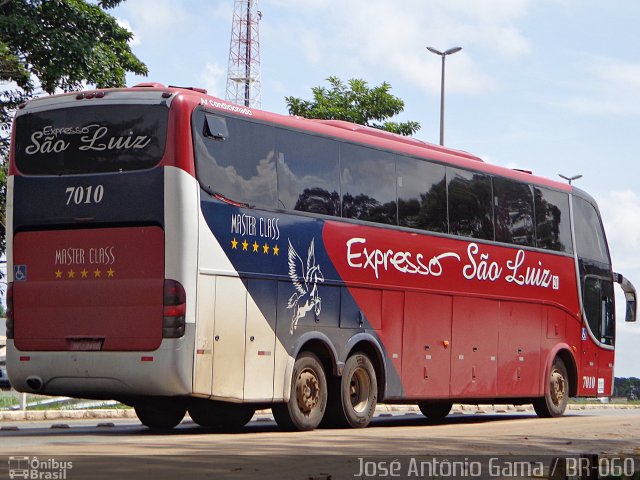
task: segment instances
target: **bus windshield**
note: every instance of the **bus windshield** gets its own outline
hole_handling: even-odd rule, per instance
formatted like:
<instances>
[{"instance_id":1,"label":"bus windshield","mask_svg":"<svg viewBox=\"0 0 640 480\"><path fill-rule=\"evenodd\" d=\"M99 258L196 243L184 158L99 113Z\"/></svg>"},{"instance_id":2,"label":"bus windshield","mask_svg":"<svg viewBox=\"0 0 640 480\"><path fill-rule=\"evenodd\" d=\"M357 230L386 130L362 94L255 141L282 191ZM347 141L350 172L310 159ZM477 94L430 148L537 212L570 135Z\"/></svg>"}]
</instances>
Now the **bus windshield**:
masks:
<instances>
[{"instance_id":1,"label":"bus windshield","mask_svg":"<svg viewBox=\"0 0 640 480\"><path fill-rule=\"evenodd\" d=\"M159 163L165 150L168 108L162 105L96 105L56 109L19 115L16 119L15 161L19 172L29 175L62 175L126 171L150 168Z\"/></svg>"}]
</instances>

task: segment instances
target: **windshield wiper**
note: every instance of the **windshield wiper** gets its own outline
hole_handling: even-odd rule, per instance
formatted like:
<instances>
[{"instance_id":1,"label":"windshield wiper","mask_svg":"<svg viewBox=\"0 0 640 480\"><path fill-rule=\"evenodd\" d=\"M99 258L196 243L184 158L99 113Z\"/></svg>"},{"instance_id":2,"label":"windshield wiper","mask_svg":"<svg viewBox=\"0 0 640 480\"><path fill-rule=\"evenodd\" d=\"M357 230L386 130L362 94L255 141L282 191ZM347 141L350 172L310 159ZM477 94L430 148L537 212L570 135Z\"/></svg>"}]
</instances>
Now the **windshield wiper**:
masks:
<instances>
[{"instance_id":1,"label":"windshield wiper","mask_svg":"<svg viewBox=\"0 0 640 480\"><path fill-rule=\"evenodd\" d=\"M247 203L240 202L233 200L218 192L213 190L209 185L200 184L201 188L207 193L218 200L231 205L238 207L247 208L253 207Z\"/></svg>"}]
</instances>

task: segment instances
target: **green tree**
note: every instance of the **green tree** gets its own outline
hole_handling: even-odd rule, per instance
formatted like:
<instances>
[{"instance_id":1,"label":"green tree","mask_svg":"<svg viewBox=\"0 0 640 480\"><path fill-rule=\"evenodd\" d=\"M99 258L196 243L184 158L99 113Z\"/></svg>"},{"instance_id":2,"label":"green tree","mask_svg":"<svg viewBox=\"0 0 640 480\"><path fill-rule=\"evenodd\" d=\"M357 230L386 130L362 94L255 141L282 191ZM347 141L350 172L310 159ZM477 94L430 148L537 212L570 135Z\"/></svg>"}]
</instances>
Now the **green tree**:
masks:
<instances>
[{"instance_id":1,"label":"green tree","mask_svg":"<svg viewBox=\"0 0 640 480\"><path fill-rule=\"evenodd\" d=\"M402 112L404 108L404 102L390 93L391 85L384 81L380 86L369 88L367 82L361 79L352 79L345 83L335 76L330 76L327 80L330 85L330 89L320 86L312 88L313 100L304 100L290 96L285 99L290 114L310 118L330 120L343 120L388 131L407 136L412 135L420 129L420 123L413 121L399 123L386 120Z\"/></svg>"},{"instance_id":2,"label":"green tree","mask_svg":"<svg viewBox=\"0 0 640 480\"><path fill-rule=\"evenodd\" d=\"M100 0L96 1L78 0L0 0L0 182L0 222L0 254L5 250L5 217L6 183L10 125L14 111L21 103L42 93L52 94L58 91L71 91L81 89L86 82L99 88L125 86L125 78L127 71L146 76L148 68L132 53L129 44L133 34L117 23L116 19L105 11L118 5L124 0Z\"/></svg>"},{"instance_id":3,"label":"green tree","mask_svg":"<svg viewBox=\"0 0 640 480\"><path fill-rule=\"evenodd\" d=\"M625 378L620 378L616 377L614 380L614 388L613 397L622 397L626 398L630 400L636 400L640 399L640 379L635 377Z\"/></svg>"}]
</instances>

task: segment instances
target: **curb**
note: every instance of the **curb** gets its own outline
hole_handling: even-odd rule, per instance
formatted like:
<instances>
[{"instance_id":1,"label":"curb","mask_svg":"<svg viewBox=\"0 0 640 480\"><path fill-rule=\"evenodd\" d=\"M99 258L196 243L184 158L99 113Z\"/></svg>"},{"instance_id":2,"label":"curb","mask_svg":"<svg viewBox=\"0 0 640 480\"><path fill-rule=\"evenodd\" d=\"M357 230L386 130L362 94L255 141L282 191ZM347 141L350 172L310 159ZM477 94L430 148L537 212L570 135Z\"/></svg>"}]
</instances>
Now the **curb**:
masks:
<instances>
[{"instance_id":1,"label":"curb","mask_svg":"<svg viewBox=\"0 0 640 480\"><path fill-rule=\"evenodd\" d=\"M76 420L99 419L116 419L137 418L134 409L90 409L88 410L37 410L15 411L0 411L0 422L11 421L40 421L65 419ZM534 412L531 404L519 405L484 405L454 404L451 413L458 413L477 414ZM569 404L566 410L632 410L639 409L640 405L608 404ZM376 407L376 413L419 412L419 408L412 404L383 404ZM256 415L271 415L270 409L256 411Z\"/></svg>"}]
</instances>

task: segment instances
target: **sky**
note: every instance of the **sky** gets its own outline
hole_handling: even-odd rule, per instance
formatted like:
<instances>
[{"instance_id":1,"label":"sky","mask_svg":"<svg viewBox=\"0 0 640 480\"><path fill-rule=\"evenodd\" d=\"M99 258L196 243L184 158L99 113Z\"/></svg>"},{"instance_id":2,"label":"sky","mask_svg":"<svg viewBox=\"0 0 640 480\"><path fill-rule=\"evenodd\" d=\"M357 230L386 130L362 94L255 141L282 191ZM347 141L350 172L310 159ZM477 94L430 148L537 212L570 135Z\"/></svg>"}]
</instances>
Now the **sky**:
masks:
<instances>
[{"instance_id":1,"label":"sky","mask_svg":"<svg viewBox=\"0 0 640 480\"><path fill-rule=\"evenodd\" d=\"M487 162L513 168L528 169L541 176L558 179L558 174L584 176L573 183L593 196L600 206L616 271L624 274L640 288L640 173L636 164L640 159L640 28L640 2L633 0L435 0L257 0L262 16L259 27L262 109L287 115L285 95L311 99L311 87L327 84L325 79L333 74L343 79L362 78L372 87L386 81L392 85L391 93L404 100L406 109L396 120L415 120L423 126L415 137L438 144L441 58L425 50L428 45L442 51L459 45L463 51L447 57L445 145L477 154ZM213 95L224 99L234 0L128 0L109 12L133 33L132 51L150 68L148 78L128 76L128 85L149 81L172 85L204 87ZM640 376L640 323L625 324L623 297L618 295L618 338L615 376Z\"/></svg>"}]
</instances>

